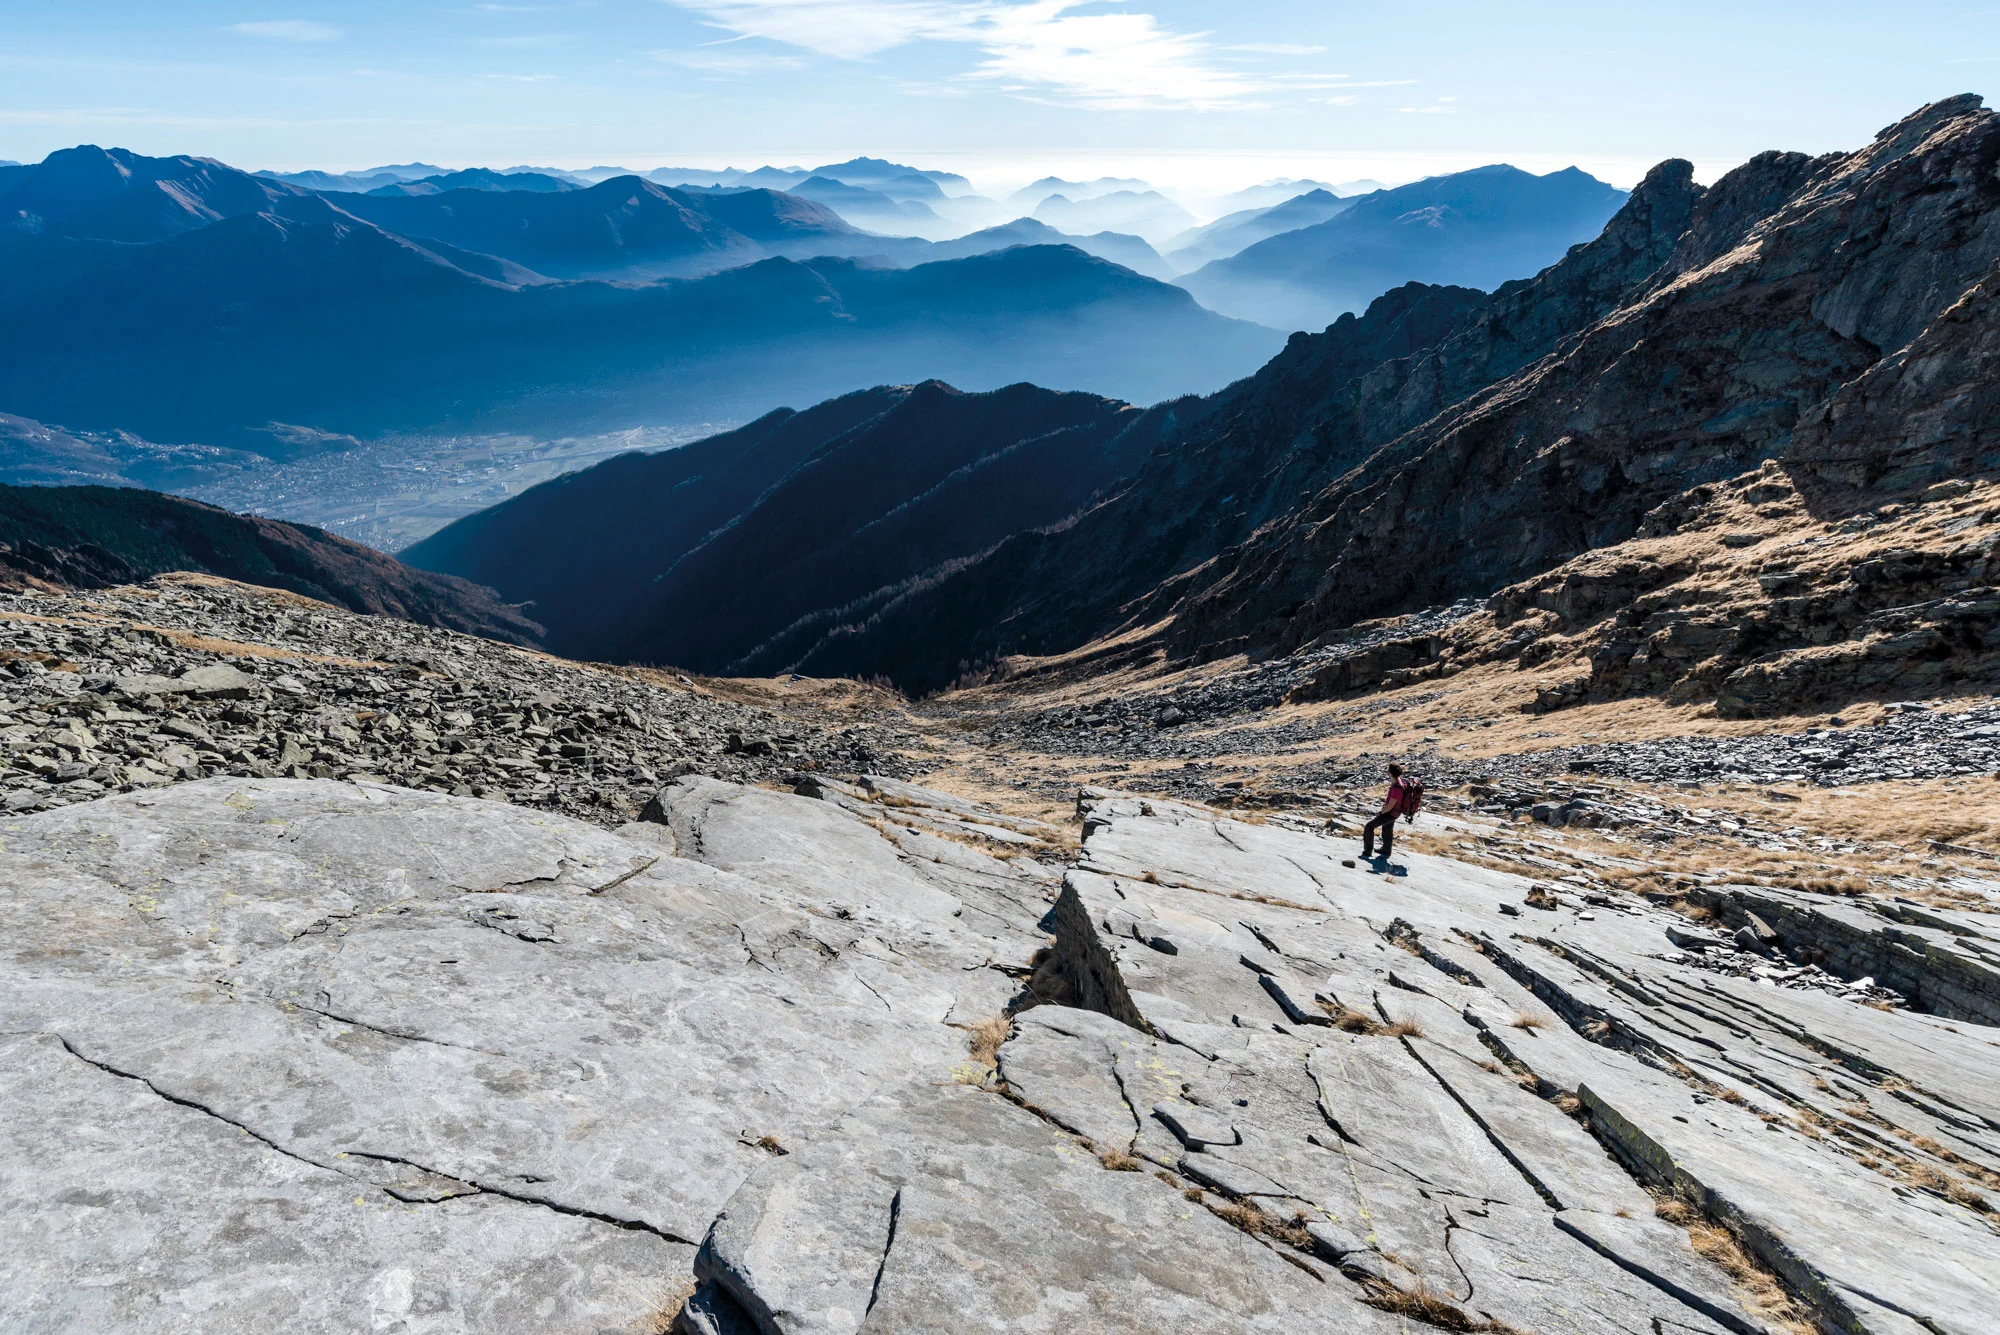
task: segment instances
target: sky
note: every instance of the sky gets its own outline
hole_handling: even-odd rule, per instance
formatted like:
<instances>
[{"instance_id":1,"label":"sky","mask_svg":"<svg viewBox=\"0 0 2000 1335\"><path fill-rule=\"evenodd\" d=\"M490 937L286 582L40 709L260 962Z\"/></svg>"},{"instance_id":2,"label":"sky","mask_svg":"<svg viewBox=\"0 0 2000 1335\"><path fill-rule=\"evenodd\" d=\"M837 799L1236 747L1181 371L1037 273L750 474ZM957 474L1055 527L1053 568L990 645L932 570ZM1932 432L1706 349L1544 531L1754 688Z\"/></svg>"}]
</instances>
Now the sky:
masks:
<instances>
[{"instance_id":1,"label":"sky","mask_svg":"<svg viewBox=\"0 0 2000 1335\"><path fill-rule=\"evenodd\" d=\"M343 170L412 159L448 166L808 166L865 154L960 172L993 189L1043 176L1135 175L1181 191L1225 190L1278 176L1399 181L1503 160L1539 173L1572 164L1626 186L1662 157L1690 157L1705 180L1767 147L1819 152L1854 146L1927 100L1993 88L2000 73L2000 6L1842 0L1646 3L1281 0L508 0L490 3L366 0L283 3L201 0L0 0L0 158L30 161L77 142L211 156L248 168Z\"/></svg>"}]
</instances>

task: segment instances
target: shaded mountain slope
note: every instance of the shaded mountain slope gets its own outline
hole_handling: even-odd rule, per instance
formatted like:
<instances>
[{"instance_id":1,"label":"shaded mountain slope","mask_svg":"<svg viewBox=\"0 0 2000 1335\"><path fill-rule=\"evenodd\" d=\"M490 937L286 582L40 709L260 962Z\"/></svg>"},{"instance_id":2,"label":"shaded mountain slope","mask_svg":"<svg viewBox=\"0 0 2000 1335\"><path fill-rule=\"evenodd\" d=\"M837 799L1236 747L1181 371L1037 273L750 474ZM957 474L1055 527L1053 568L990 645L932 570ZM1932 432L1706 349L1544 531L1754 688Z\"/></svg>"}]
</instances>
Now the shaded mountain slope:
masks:
<instances>
[{"instance_id":1,"label":"shaded mountain slope","mask_svg":"<svg viewBox=\"0 0 2000 1335\"><path fill-rule=\"evenodd\" d=\"M1018 385L978 395L929 382L845 396L801 413L777 413L746 428L661 455L629 456L549 483L447 528L403 554L412 563L493 583L513 599L532 600L558 651L599 658L666 663L706 670L757 668L785 655L783 644L808 634L815 615L983 549L1010 532L1059 519L1123 476L1156 444L1164 416L1101 397Z\"/></svg>"},{"instance_id":2,"label":"shaded mountain slope","mask_svg":"<svg viewBox=\"0 0 2000 1335\"><path fill-rule=\"evenodd\" d=\"M383 615L522 644L534 643L542 628L495 598L493 591L462 579L408 567L386 555L315 528L231 513L201 503L132 488L0 486L0 581L20 588L24 582L91 588L127 583L174 571L197 572L298 593L359 612Z\"/></svg>"},{"instance_id":3,"label":"shaded mountain slope","mask_svg":"<svg viewBox=\"0 0 2000 1335\"><path fill-rule=\"evenodd\" d=\"M1200 405L1184 405L1179 430L1116 495L1051 531L1013 535L974 561L941 571L834 625L800 662L815 672L889 673L912 689L934 689L955 677L960 661L983 662L1007 654L1061 652L1123 625L1163 616L1183 591L1188 574L1289 513L1305 497L1353 470L1381 446L1451 404L1534 361L1609 311L1623 293L1656 271L1680 243L1702 189L1692 184L1690 164L1676 160L1655 168L1600 237L1536 278L1507 285L1490 296L1468 289L1409 284L1380 297L1362 317L1345 316L1321 335L1295 334L1281 354L1251 379Z\"/></svg>"},{"instance_id":4,"label":"shaded mountain slope","mask_svg":"<svg viewBox=\"0 0 2000 1335\"><path fill-rule=\"evenodd\" d=\"M1328 220L1264 239L1228 258L1212 262L1179 280L1208 307L1285 329L1321 329L1344 311L1361 311L1378 294L1411 280L1488 289L1533 273L1560 258L1571 245L1590 240L1622 204L1625 194L1573 168L1538 177L1503 164L1429 179L1367 196Z\"/></svg>"},{"instance_id":5,"label":"shaded mountain slope","mask_svg":"<svg viewBox=\"0 0 2000 1335\"><path fill-rule=\"evenodd\" d=\"M202 228L220 219L268 211L278 203L307 196L306 190L280 182L251 176L212 159L184 156L152 158L122 149L84 145L50 154L43 162L14 169L0 179L0 226L18 233L80 237L127 242L147 242Z\"/></svg>"},{"instance_id":6,"label":"shaded mountain slope","mask_svg":"<svg viewBox=\"0 0 2000 1335\"><path fill-rule=\"evenodd\" d=\"M1140 410L1096 396L1017 385L975 397L932 381L916 387L889 411L825 443L721 530L655 577L603 647L611 658L741 671L757 646L802 616L842 604L954 558L974 554L1012 531L1057 520L1130 471L1151 444L1124 434Z\"/></svg>"},{"instance_id":7,"label":"shaded mountain slope","mask_svg":"<svg viewBox=\"0 0 2000 1335\"><path fill-rule=\"evenodd\" d=\"M648 277L704 274L778 253L807 254L851 253L867 239L825 206L767 189L717 193L675 189L623 175L582 190L541 193L515 190L467 189L410 197L378 196L342 197L341 208L387 229L413 238L440 240L453 247L499 256L551 277Z\"/></svg>"},{"instance_id":8,"label":"shaded mountain slope","mask_svg":"<svg viewBox=\"0 0 2000 1335\"><path fill-rule=\"evenodd\" d=\"M974 390L1030 379L1060 388L1098 386L1142 402L1217 386L1256 367L1277 345L1273 332L1206 313L1183 292L1066 247L1029 247L895 271L838 259L770 260L706 278L645 284L525 283L502 262L385 232L312 197L325 222L247 214L145 247L27 237L0 243L0 401L21 415L83 428L123 427L157 440L236 439L276 421L353 434L444 426L575 430L643 421L757 415L783 400L811 402L864 385L946 375ZM592 192L516 198L568 202Z\"/></svg>"},{"instance_id":9,"label":"shaded mountain slope","mask_svg":"<svg viewBox=\"0 0 2000 1335\"><path fill-rule=\"evenodd\" d=\"M1815 160L1769 154L1724 177L1703 199L1685 242L1663 272L1560 353L1399 439L1361 473L1333 485L1203 574L1177 611L1170 642L1185 652L1258 642L1286 649L1365 616L1486 591L1633 535L1646 513L1687 488L1739 474L1785 452L1799 423L1884 355L1907 346L2000 260L2000 120L1969 96L1934 105L1888 129L1864 150ZM1737 223L1780 192L1785 202L1738 232Z\"/></svg>"},{"instance_id":10,"label":"shaded mountain slope","mask_svg":"<svg viewBox=\"0 0 2000 1335\"><path fill-rule=\"evenodd\" d=\"M509 597L534 604L555 646L599 643L641 587L742 511L816 449L903 401L907 388L880 387L836 398L800 412L782 408L740 428L661 453L624 455L541 484L499 505L458 520L399 554L409 565L456 574L511 591Z\"/></svg>"}]
</instances>

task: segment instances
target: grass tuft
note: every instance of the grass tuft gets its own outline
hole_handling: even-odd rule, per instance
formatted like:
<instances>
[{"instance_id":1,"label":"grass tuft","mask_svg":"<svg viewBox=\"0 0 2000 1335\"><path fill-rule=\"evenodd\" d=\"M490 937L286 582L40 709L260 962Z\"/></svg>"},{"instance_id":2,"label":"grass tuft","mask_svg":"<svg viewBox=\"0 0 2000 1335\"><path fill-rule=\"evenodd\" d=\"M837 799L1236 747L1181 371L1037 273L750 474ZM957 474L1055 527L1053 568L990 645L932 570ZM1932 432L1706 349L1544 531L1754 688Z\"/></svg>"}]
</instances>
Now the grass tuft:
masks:
<instances>
[{"instance_id":1,"label":"grass tuft","mask_svg":"<svg viewBox=\"0 0 2000 1335\"><path fill-rule=\"evenodd\" d=\"M1819 1327L1782 1286L1775 1274L1754 1257L1734 1230L1710 1220L1690 1202L1680 1196L1663 1195L1656 1199L1655 1215L1685 1229L1696 1252L1724 1271L1753 1313L1789 1335L1817 1335Z\"/></svg>"}]
</instances>

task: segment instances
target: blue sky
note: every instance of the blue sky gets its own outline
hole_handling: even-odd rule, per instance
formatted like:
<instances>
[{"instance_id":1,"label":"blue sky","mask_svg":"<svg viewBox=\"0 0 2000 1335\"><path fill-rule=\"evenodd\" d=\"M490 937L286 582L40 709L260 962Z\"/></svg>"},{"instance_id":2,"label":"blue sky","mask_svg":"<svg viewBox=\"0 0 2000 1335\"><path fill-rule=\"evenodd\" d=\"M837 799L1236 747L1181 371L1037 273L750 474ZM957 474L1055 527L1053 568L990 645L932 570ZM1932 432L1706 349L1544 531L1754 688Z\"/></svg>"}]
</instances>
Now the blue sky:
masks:
<instances>
[{"instance_id":1,"label":"blue sky","mask_svg":"<svg viewBox=\"0 0 2000 1335\"><path fill-rule=\"evenodd\" d=\"M224 3L219 0L0 0L0 158L29 160L78 141L211 155L248 167L349 167L416 159L452 165L743 165L822 161L866 153L963 171L986 183L1017 182L1045 172L1134 174L1182 188L1226 188L1277 175L1397 180L1504 159L1538 172L1573 163L1625 185L1662 156L1692 157L1707 177L1768 146L1818 151L1852 146L1927 99L1990 88L2000 71L2000 7L1921 3L1529 3L1125 0L504 0L497 2Z\"/></svg>"}]
</instances>

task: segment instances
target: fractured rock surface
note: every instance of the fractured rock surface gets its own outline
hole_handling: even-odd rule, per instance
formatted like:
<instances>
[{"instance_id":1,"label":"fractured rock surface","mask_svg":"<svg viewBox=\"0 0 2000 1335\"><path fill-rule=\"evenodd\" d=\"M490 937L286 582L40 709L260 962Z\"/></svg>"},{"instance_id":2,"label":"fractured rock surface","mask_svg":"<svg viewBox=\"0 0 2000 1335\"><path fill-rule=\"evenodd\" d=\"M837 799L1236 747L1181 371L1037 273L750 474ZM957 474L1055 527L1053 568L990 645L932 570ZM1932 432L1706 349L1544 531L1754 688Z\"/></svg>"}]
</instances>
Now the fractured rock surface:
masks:
<instances>
[{"instance_id":1,"label":"fractured rock surface","mask_svg":"<svg viewBox=\"0 0 2000 1335\"><path fill-rule=\"evenodd\" d=\"M1345 842L1176 804L1089 792L1082 854L1065 874L1032 859L1048 829L895 780L809 780L800 796L690 775L659 791L642 820L613 830L498 803L361 782L221 776L7 819L0 829L0 1257L0 1326L31 1331L661 1331L770 1335L870 1331L1389 1332L1447 1328L1648 1335L1764 1331L1788 1312L1738 1280L1775 1270L1797 1311L1844 1332L1981 1332L2000 1278L2000 1240L1986 1207L2000 1174L2000 1045L1986 1025L1760 985L1692 967L1659 910L1562 906L1521 920L1522 878L1414 854L1382 873L1342 864ZM1736 903L1782 937L1826 906ZM990 1069L966 1044L1010 1007L1013 1021ZM1981 938L1906 923L1980 963Z\"/></svg>"},{"instance_id":2,"label":"fractured rock surface","mask_svg":"<svg viewBox=\"0 0 2000 1335\"><path fill-rule=\"evenodd\" d=\"M1516 878L1412 854L1389 875L1341 864L1344 847L1298 832L1220 821L1193 808L1102 795L1088 805L1083 860L1066 877L1056 916L1059 958L1079 993L1115 998L1175 1061L1184 1101L1234 1124L1236 1144L1182 1136L1179 1160L1139 1140L1132 1149L1235 1198L1326 1217L1375 1256L1340 1264L1385 1283L1417 1277L1471 1314L1529 1329L1551 1330L1754 1329L1766 1314L1730 1294L1641 1190L1675 1194L1732 1228L1816 1320L1841 1331L1984 1330L2000 1277L2000 1239L1989 1210L2000 1143L2000 1041L1991 1028L1716 977L1689 966L1664 935L1674 917L1640 908L1561 913L1528 929L1502 910L1522 889ZM1106 1090L1047 1057L1019 1073L1001 1066L1029 1102L1068 1107ZM1179 922L1167 954L1139 923Z\"/></svg>"}]
</instances>

